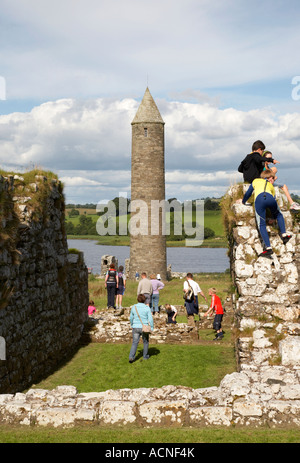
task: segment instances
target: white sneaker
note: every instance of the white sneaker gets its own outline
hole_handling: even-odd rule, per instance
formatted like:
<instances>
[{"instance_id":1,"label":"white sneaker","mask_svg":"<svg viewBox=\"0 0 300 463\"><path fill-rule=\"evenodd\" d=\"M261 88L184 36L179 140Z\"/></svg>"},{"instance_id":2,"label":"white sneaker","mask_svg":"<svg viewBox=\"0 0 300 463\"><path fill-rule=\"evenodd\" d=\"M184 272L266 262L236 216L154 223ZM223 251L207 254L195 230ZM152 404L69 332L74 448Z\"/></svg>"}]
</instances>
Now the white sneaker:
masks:
<instances>
[{"instance_id":1,"label":"white sneaker","mask_svg":"<svg viewBox=\"0 0 300 463\"><path fill-rule=\"evenodd\" d=\"M300 204L295 202L293 202L290 208L290 209L292 212L296 212L300 211Z\"/></svg>"}]
</instances>

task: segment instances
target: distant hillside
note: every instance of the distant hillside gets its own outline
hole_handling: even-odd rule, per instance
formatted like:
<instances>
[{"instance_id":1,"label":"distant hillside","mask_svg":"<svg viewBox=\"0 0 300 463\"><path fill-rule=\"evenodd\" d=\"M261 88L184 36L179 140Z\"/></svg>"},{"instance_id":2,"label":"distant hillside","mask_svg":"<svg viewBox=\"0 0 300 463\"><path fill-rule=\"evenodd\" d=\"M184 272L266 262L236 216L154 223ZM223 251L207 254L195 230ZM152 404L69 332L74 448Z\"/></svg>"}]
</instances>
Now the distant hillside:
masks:
<instances>
[{"instance_id":1,"label":"distant hillside","mask_svg":"<svg viewBox=\"0 0 300 463\"><path fill-rule=\"evenodd\" d=\"M130 215L119 215L118 206L118 198L115 198L116 210L116 216L111 220L115 220L116 235L110 236L101 236L97 233L96 224L100 217L100 214L96 212L96 205L90 204L81 205L77 204L68 204L66 207L66 229L68 237L77 238L93 238L98 240L101 244L120 245L129 245L129 236L119 235L119 229L122 224L124 230L124 222L128 223L130 219ZM204 242L202 246L209 247L226 247L224 227L223 228L222 217L219 202L221 200L206 198L204 205ZM185 245L185 240L187 236L184 231L184 226L182 226L182 234L174 233L174 211L172 210L166 214L166 221L170 226L170 233L167 237L167 242L168 246L181 246ZM195 226L196 218L196 213L194 209L193 214L193 226ZM173 197L170 201L176 200Z\"/></svg>"}]
</instances>

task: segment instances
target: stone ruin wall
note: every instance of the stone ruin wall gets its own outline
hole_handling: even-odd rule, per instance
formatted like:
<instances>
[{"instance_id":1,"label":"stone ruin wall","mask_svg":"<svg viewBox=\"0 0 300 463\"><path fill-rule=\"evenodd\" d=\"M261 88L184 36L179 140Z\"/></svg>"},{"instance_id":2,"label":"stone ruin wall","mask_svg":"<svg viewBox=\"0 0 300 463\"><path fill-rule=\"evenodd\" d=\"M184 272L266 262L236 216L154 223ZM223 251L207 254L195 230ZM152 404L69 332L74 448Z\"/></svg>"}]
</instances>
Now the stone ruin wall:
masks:
<instances>
[{"instance_id":1,"label":"stone ruin wall","mask_svg":"<svg viewBox=\"0 0 300 463\"><path fill-rule=\"evenodd\" d=\"M0 332L1 339L0 393L13 393L24 389L51 372L58 364L75 346L82 334L84 324L87 319L88 293L88 277L82 254L69 254L64 226L65 219L64 210L64 200L61 183L57 179L49 180L42 175L36 175L33 182L25 186L23 177L16 175L5 177L0 176Z\"/></svg>"},{"instance_id":2,"label":"stone ruin wall","mask_svg":"<svg viewBox=\"0 0 300 463\"><path fill-rule=\"evenodd\" d=\"M287 245L283 246L276 229L270 228L271 242L276 254L273 259L257 258L262 249L252 208L235 203L235 199L242 196L245 186L239 185L230 189L225 199L227 215L229 247L232 274L236 289L236 297L232 298L233 317L236 333L237 371L224 377L219 386L197 389L168 385L158 388L123 389L100 392L78 393L74 386L60 386L53 390L31 389L26 393L0 395L0 421L6 423L16 423L24 425L57 426L73 426L80 423L90 423L113 426L135 425L147 427L156 426L178 427L185 426L237 426L273 427L300 426L300 343L299 253L300 249L299 226L290 214L284 198L278 193L288 229L294 233L294 237ZM129 329L122 316L107 312L107 320L95 321L92 330L97 342L108 342L108 325L111 325L111 338ZM158 333L157 343L164 342L162 333ZM177 334L186 337L191 328ZM181 327L174 325L171 329L180 331Z\"/></svg>"},{"instance_id":3,"label":"stone ruin wall","mask_svg":"<svg viewBox=\"0 0 300 463\"><path fill-rule=\"evenodd\" d=\"M300 260L300 245L299 220L289 212L287 202L283 193L276 187L276 197L284 217L287 231L293 234L292 238L285 246L282 242L275 224L268 225L270 240L274 253L271 258L257 257L263 250L262 243L256 225L254 208L237 203L235 199L242 196L248 185L239 185L229 189L228 196L232 198L231 209L234 219L229 229L230 257L232 277L237 290L238 298L236 302L235 313L236 324L241 333L237 345L240 371L249 370L270 364L290 367L298 375L300 371L300 294L299 280Z\"/></svg>"}]
</instances>

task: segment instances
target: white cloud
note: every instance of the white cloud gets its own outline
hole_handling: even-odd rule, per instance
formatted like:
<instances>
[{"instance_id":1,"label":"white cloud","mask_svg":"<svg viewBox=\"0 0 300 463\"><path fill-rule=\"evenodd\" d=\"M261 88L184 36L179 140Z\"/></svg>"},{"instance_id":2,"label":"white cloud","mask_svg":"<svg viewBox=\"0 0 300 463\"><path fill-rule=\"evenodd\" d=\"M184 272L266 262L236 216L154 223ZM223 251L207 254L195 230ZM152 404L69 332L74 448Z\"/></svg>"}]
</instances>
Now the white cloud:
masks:
<instances>
[{"instance_id":1,"label":"white cloud","mask_svg":"<svg viewBox=\"0 0 300 463\"><path fill-rule=\"evenodd\" d=\"M38 165L43 164L44 167L59 170L74 168L87 170L104 169L111 167L119 168L130 162L130 123L137 108L137 103L133 100L114 101L110 102L102 99L83 101L78 101L71 99L64 99L53 102L45 103L35 108L29 113L16 113L5 116L0 116L0 130L1 138L0 145L4 147L5 157L10 164L20 168L30 165Z\"/></svg>"},{"instance_id":2,"label":"white cloud","mask_svg":"<svg viewBox=\"0 0 300 463\"><path fill-rule=\"evenodd\" d=\"M130 198L131 141L131 124L140 102L133 99L116 100L96 98L87 100L63 99L46 103L36 107L29 113L15 113L0 117L0 162L4 169L24 170L36 165L56 172L64 183L67 201L72 202L92 202L96 203L102 199L113 198L126 191ZM300 166L300 149L299 142L300 114L295 113L291 114L279 115L268 110L259 110L244 111L233 109L221 109L213 105L197 103L185 103L158 99L157 103L165 124L166 197L177 197L181 200L210 196L221 196L232 183L241 180L241 175L237 171L238 164L251 149L252 143L257 139L262 139L279 162L279 181L288 184L291 192L299 193L298 171Z\"/></svg>"},{"instance_id":3,"label":"white cloud","mask_svg":"<svg viewBox=\"0 0 300 463\"><path fill-rule=\"evenodd\" d=\"M86 177L71 177L65 176L67 177L61 177L60 180L68 187L86 187L97 186L95 187L105 185L100 182L98 182L94 180L89 179Z\"/></svg>"},{"instance_id":4,"label":"white cloud","mask_svg":"<svg viewBox=\"0 0 300 463\"><path fill-rule=\"evenodd\" d=\"M300 36L300 5L298 0L280 1L210 0L153 0L149 3L138 0L54 0L50 2L35 0L1 0L1 28L0 73L6 84L6 101L0 101L0 118L0 160L3 168L18 170L39 166L56 171L64 180L67 197L70 201L97 202L103 198L116 197L121 190L130 193L131 123L149 78L149 86L165 121L166 157L166 196L182 199L212 195L220 196L239 175L236 170L240 161L251 149L252 141L261 138L279 161L279 181L287 183L291 191L300 194L297 175L300 161L300 127L299 102L292 99L292 77L300 74L296 57ZM22 113L10 108L33 108Z\"/></svg>"}]
</instances>

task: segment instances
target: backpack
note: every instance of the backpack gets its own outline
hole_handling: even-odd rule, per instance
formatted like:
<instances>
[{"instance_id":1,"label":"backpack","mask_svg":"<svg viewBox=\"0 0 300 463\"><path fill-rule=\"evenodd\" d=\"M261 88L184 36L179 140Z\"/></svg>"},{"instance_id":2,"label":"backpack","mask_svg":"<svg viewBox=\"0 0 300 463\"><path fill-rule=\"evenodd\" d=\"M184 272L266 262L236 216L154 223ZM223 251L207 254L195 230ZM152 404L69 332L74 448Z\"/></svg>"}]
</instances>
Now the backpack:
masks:
<instances>
[{"instance_id":1,"label":"backpack","mask_svg":"<svg viewBox=\"0 0 300 463\"><path fill-rule=\"evenodd\" d=\"M119 286L124 286L123 275L122 271L121 273L120 271L118 274L119 284Z\"/></svg>"},{"instance_id":2,"label":"backpack","mask_svg":"<svg viewBox=\"0 0 300 463\"><path fill-rule=\"evenodd\" d=\"M188 302L192 302L194 299L194 292L191 286L188 281L188 283L189 287L187 291L184 291L184 293L183 298Z\"/></svg>"},{"instance_id":3,"label":"backpack","mask_svg":"<svg viewBox=\"0 0 300 463\"><path fill-rule=\"evenodd\" d=\"M116 272L117 274L116 270L110 269L108 271L108 277L107 282L113 283L116 282Z\"/></svg>"}]
</instances>

